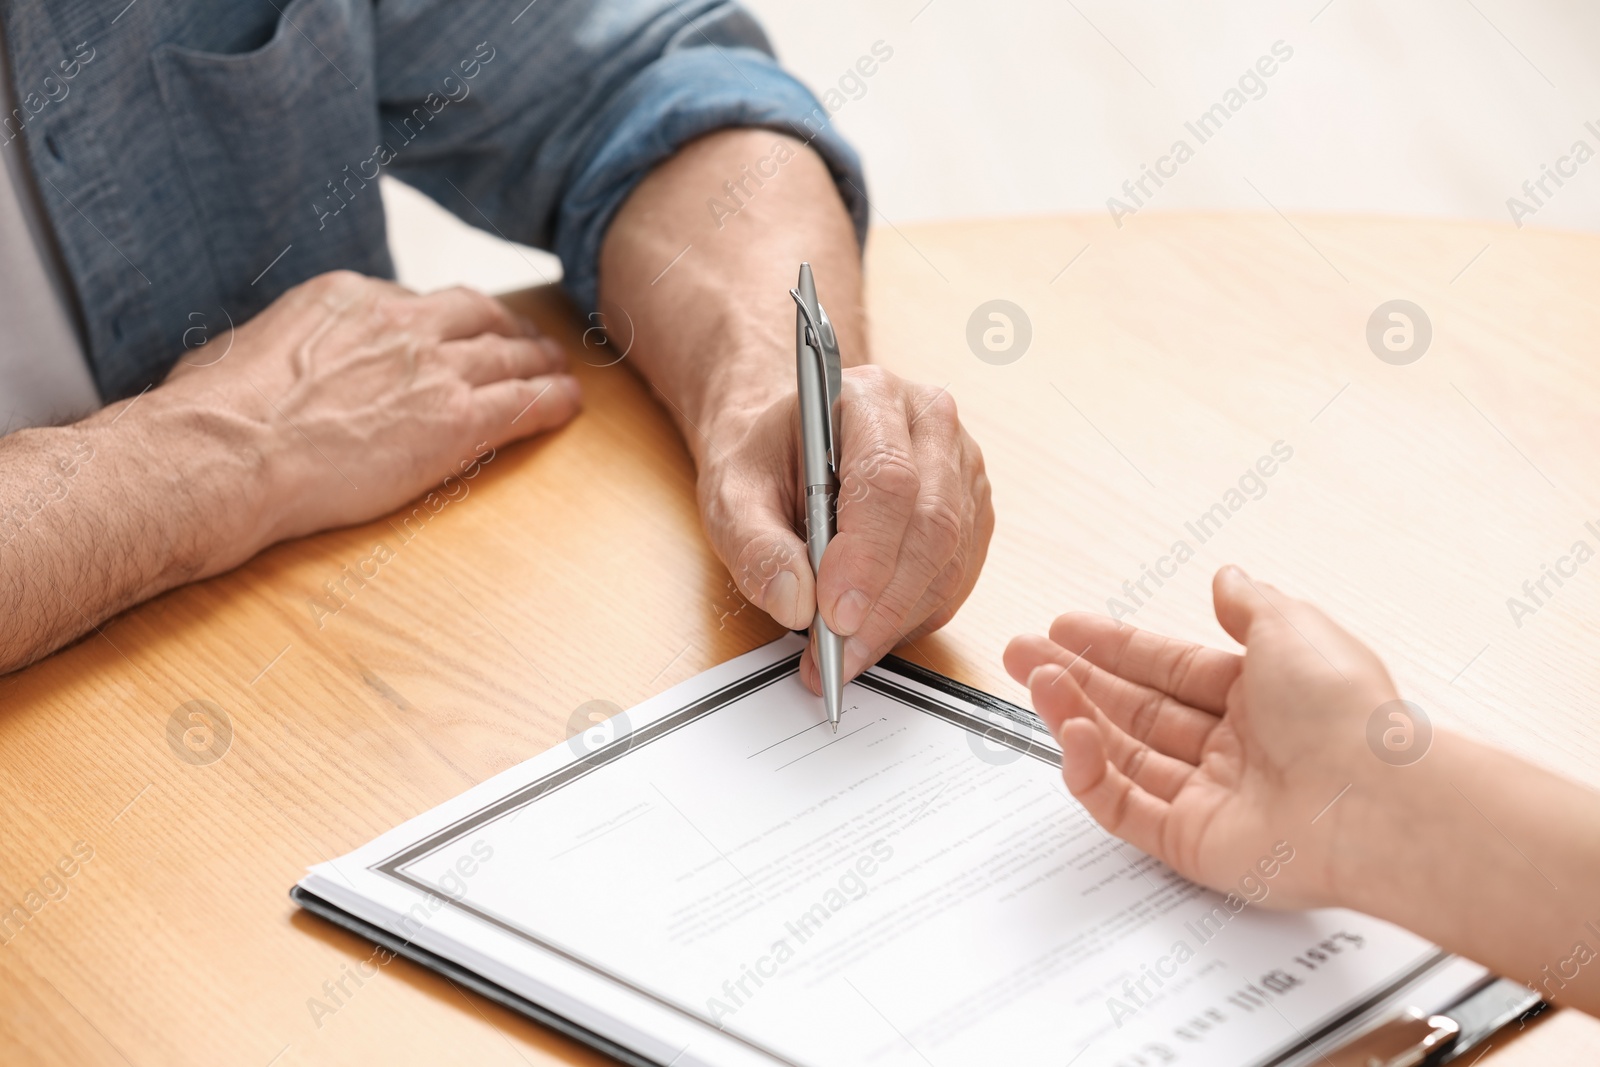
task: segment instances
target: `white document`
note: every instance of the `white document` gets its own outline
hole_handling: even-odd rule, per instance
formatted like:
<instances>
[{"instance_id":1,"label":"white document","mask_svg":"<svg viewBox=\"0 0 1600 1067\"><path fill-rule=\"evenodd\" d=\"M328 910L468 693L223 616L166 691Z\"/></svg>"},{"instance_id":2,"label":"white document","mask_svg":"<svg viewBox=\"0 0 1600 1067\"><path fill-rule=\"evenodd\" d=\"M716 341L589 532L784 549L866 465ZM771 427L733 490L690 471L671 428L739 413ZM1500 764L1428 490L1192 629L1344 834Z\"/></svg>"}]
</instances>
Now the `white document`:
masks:
<instances>
[{"instance_id":1,"label":"white document","mask_svg":"<svg viewBox=\"0 0 1600 1067\"><path fill-rule=\"evenodd\" d=\"M1403 999L1431 1012L1486 974L1403 930L1348 910L1277 913L1244 902L1272 892L1272 878L1294 861L1292 839L1266 854L1230 898L1202 889L1099 829L1062 786L1057 745L1032 714L913 667L880 665L846 688L844 721L835 736L795 671L803 641L793 635L705 673L403 825L351 854L311 869L301 888L665 1066L942 1067L1003 1063L1119 1067L1309 1063Z\"/></svg>"}]
</instances>

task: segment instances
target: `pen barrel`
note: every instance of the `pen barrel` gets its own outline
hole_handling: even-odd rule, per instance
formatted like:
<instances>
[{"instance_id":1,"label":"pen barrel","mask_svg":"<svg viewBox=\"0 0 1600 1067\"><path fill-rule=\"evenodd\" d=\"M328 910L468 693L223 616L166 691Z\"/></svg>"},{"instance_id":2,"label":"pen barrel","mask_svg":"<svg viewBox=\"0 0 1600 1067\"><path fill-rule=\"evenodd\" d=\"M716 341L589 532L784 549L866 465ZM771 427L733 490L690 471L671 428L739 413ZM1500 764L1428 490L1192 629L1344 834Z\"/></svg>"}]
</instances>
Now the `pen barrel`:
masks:
<instances>
[{"instance_id":1,"label":"pen barrel","mask_svg":"<svg viewBox=\"0 0 1600 1067\"><path fill-rule=\"evenodd\" d=\"M813 573L819 573L823 554L836 529L836 489L832 484L823 484L806 486L806 540Z\"/></svg>"},{"instance_id":2,"label":"pen barrel","mask_svg":"<svg viewBox=\"0 0 1600 1067\"><path fill-rule=\"evenodd\" d=\"M819 612L814 616L811 632L828 720L837 726L842 710L842 691L843 639L828 628ZM836 486L825 483L806 486L806 537L808 552L813 572L820 573L822 559L828 544L835 532Z\"/></svg>"},{"instance_id":3,"label":"pen barrel","mask_svg":"<svg viewBox=\"0 0 1600 1067\"><path fill-rule=\"evenodd\" d=\"M801 345L797 361L798 391L800 411L800 443L801 477L809 492L815 491L819 485L831 485L835 479L829 448L830 434L830 411L823 374L812 348Z\"/></svg>"},{"instance_id":4,"label":"pen barrel","mask_svg":"<svg viewBox=\"0 0 1600 1067\"><path fill-rule=\"evenodd\" d=\"M828 630L821 622L819 617L812 630L817 665L822 684L824 704L829 721L837 724L842 716L843 648L844 639Z\"/></svg>"}]
</instances>

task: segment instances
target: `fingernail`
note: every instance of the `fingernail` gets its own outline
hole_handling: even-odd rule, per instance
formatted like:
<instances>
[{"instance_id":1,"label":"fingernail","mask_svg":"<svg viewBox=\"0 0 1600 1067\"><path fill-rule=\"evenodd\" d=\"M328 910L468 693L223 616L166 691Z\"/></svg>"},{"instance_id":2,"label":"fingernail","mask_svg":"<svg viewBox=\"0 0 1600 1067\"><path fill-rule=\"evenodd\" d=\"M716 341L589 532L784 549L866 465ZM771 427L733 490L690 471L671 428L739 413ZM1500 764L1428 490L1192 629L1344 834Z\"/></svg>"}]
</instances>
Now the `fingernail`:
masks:
<instances>
[{"instance_id":1,"label":"fingernail","mask_svg":"<svg viewBox=\"0 0 1600 1067\"><path fill-rule=\"evenodd\" d=\"M1047 688L1059 680L1062 673L1066 670L1058 664L1044 664L1032 671L1028 678L1028 686L1030 690L1037 686L1042 685Z\"/></svg>"},{"instance_id":2,"label":"fingernail","mask_svg":"<svg viewBox=\"0 0 1600 1067\"><path fill-rule=\"evenodd\" d=\"M1059 747L1064 751L1067 749L1065 738L1065 729L1070 721L1072 721L1070 717L1061 720L1051 731L1051 735Z\"/></svg>"},{"instance_id":3,"label":"fingernail","mask_svg":"<svg viewBox=\"0 0 1600 1067\"><path fill-rule=\"evenodd\" d=\"M849 636L859 630L865 619L871 603L866 596L857 589L849 589L836 602L834 612L834 621L836 625L836 632L843 636Z\"/></svg>"},{"instance_id":4,"label":"fingernail","mask_svg":"<svg viewBox=\"0 0 1600 1067\"><path fill-rule=\"evenodd\" d=\"M859 674L870 665L871 649L863 642L857 638L851 637L845 641L843 648L843 672L847 679L852 678Z\"/></svg>"},{"instance_id":5,"label":"fingernail","mask_svg":"<svg viewBox=\"0 0 1600 1067\"><path fill-rule=\"evenodd\" d=\"M794 573L788 570L781 570L768 584L763 597L763 606L767 613L781 624L794 628L800 627L799 582Z\"/></svg>"},{"instance_id":6,"label":"fingernail","mask_svg":"<svg viewBox=\"0 0 1600 1067\"><path fill-rule=\"evenodd\" d=\"M803 684L814 694L820 696L821 692L820 672L808 656L805 661L805 668L803 674Z\"/></svg>"},{"instance_id":7,"label":"fingernail","mask_svg":"<svg viewBox=\"0 0 1600 1067\"><path fill-rule=\"evenodd\" d=\"M563 376L560 380L571 402L575 404L580 404L583 398L583 393L581 385L575 377Z\"/></svg>"}]
</instances>

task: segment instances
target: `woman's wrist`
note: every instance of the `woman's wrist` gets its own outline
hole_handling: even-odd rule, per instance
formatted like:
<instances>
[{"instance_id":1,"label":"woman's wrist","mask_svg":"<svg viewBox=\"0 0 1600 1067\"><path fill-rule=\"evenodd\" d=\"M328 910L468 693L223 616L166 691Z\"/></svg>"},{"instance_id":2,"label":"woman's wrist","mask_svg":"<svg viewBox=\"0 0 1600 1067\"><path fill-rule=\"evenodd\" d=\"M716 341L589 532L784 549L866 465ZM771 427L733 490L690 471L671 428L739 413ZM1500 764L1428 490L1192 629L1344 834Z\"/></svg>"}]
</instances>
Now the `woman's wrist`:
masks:
<instances>
[{"instance_id":1,"label":"woman's wrist","mask_svg":"<svg viewBox=\"0 0 1600 1067\"><path fill-rule=\"evenodd\" d=\"M1429 750L1417 762L1395 766L1374 755L1351 783L1335 849L1336 903L1401 925L1412 925L1413 911L1433 893L1435 877L1452 867L1457 858L1450 855L1462 838L1461 814L1465 806L1450 785L1454 767L1475 741L1440 731L1434 734Z\"/></svg>"}]
</instances>

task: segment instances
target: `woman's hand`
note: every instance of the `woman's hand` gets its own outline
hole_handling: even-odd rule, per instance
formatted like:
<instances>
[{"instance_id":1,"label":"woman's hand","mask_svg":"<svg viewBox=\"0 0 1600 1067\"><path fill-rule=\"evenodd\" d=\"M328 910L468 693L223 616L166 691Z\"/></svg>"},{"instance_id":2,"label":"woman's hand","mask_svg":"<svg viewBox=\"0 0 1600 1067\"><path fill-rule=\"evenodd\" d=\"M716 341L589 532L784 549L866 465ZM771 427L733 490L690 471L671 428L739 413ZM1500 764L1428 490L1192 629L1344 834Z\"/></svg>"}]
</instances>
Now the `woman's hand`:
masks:
<instances>
[{"instance_id":1,"label":"woman's hand","mask_svg":"<svg viewBox=\"0 0 1600 1067\"><path fill-rule=\"evenodd\" d=\"M1013 639L1004 657L1010 675L1029 686L1034 706L1063 746L1063 777L1069 790L1104 827L1199 883L1223 890L1233 889L1283 842L1294 851L1294 861L1274 868L1268 901L1279 907L1319 906L1339 901L1342 864L1335 862L1347 824L1335 798L1360 777L1391 769L1366 748L1366 722L1377 707L1398 698L1381 660L1318 609L1248 577L1238 567L1224 567L1213 580L1215 610L1222 628L1247 648L1243 656L1167 638L1095 614L1075 613L1057 618L1048 638L1029 635Z\"/></svg>"}]
</instances>

